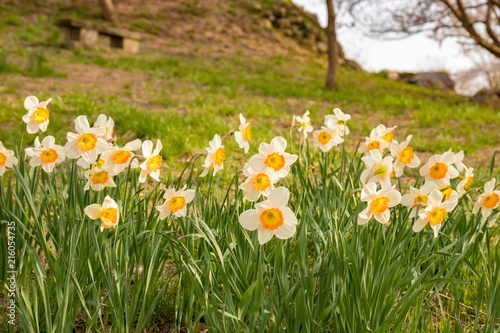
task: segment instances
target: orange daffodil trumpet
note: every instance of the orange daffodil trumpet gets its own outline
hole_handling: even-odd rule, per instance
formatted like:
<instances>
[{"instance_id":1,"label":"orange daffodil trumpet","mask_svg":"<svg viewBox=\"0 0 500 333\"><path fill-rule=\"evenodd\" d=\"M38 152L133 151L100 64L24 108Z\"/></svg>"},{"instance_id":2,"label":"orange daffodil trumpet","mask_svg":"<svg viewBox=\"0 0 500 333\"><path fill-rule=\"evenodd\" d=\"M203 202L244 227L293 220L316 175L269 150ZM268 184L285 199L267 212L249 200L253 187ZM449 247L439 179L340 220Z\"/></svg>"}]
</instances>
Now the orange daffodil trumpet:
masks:
<instances>
[{"instance_id":1,"label":"orange daffodil trumpet","mask_svg":"<svg viewBox=\"0 0 500 333\"><path fill-rule=\"evenodd\" d=\"M307 134L313 131L313 126L312 128L311 120L309 116L310 112L307 110L303 115L302 117L298 116L294 116L294 120L296 120L299 124L299 126L298 131L302 133L305 139L309 135Z\"/></svg>"},{"instance_id":2,"label":"orange daffodil trumpet","mask_svg":"<svg viewBox=\"0 0 500 333\"><path fill-rule=\"evenodd\" d=\"M50 173L52 172L56 164L62 163L65 159L64 151L64 147L55 144L55 138L52 136L46 136L40 144L39 137L36 137L34 143L34 147L26 148L25 150L26 154L30 159L29 163L31 167L35 167L40 165L45 172Z\"/></svg>"},{"instance_id":3,"label":"orange daffodil trumpet","mask_svg":"<svg viewBox=\"0 0 500 333\"><path fill-rule=\"evenodd\" d=\"M383 224L388 224L390 217L390 212L389 208L393 207L400 203L401 199L401 194L392 187L383 187L379 190L377 190L377 183L367 183L361 191L361 201L368 203L368 207L363 210L358 216L358 224L361 225L365 224L373 217L379 222Z\"/></svg>"},{"instance_id":4,"label":"orange daffodil trumpet","mask_svg":"<svg viewBox=\"0 0 500 333\"><path fill-rule=\"evenodd\" d=\"M473 208L473 214L477 214L480 209L482 214L483 218L488 218L491 214L493 209L497 208L500 204L500 191L495 190L496 184L496 179L492 178L491 180L484 184L484 193L480 195Z\"/></svg>"},{"instance_id":5,"label":"orange daffodil trumpet","mask_svg":"<svg viewBox=\"0 0 500 333\"><path fill-rule=\"evenodd\" d=\"M420 160L414 152L412 147L408 146L409 143L412 138L412 135L409 135L405 141L400 144L395 140L390 144L390 151L395 160L393 166L396 177L400 177L403 173L404 167L415 168L420 165Z\"/></svg>"},{"instance_id":6,"label":"orange daffodil trumpet","mask_svg":"<svg viewBox=\"0 0 500 333\"><path fill-rule=\"evenodd\" d=\"M106 187L117 187L113 179L116 174L100 168L96 165L89 170L85 171L84 175L88 180L84 188L85 191L91 189L95 191L102 191Z\"/></svg>"},{"instance_id":7,"label":"orange daffodil trumpet","mask_svg":"<svg viewBox=\"0 0 500 333\"><path fill-rule=\"evenodd\" d=\"M240 121L239 131L234 132L234 136L236 141L241 149L244 149L244 152L247 153L249 149L249 143L251 139L251 126L250 124L246 122L246 118L241 114L239 115Z\"/></svg>"},{"instance_id":8,"label":"orange daffodil trumpet","mask_svg":"<svg viewBox=\"0 0 500 333\"><path fill-rule=\"evenodd\" d=\"M205 169L199 177L205 177L209 171L213 171L213 175L215 176L217 172L224 168L223 162L225 161L225 149L222 144L222 140L220 136L216 134L213 139L213 140L209 142L209 147L206 148L208 154L207 155L203 165Z\"/></svg>"},{"instance_id":9,"label":"orange daffodil trumpet","mask_svg":"<svg viewBox=\"0 0 500 333\"><path fill-rule=\"evenodd\" d=\"M455 161L455 157L453 152L449 151L441 155L435 155L431 157L428 161L420 170L420 175L425 177L425 182L432 181L437 185L441 187L449 185L450 180L456 177L460 174L453 165Z\"/></svg>"},{"instance_id":10,"label":"orange daffodil trumpet","mask_svg":"<svg viewBox=\"0 0 500 333\"><path fill-rule=\"evenodd\" d=\"M16 165L18 164L18 160L14 155L14 151L12 150L7 150L4 146L2 142L0 140L0 176L4 174L7 168L12 168Z\"/></svg>"},{"instance_id":11,"label":"orange daffodil trumpet","mask_svg":"<svg viewBox=\"0 0 500 333\"><path fill-rule=\"evenodd\" d=\"M156 147L153 151L153 142L149 140L144 141L142 145L142 149L143 155L146 160L139 166L142 169L139 176L139 182L144 183L149 174L155 181L160 181L160 175L162 163L162 158L160 152L163 146L160 140L158 138L156 145Z\"/></svg>"},{"instance_id":12,"label":"orange daffodil trumpet","mask_svg":"<svg viewBox=\"0 0 500 333\"><path fill-rule=\"evenodd\" d=\"M290 193L288 189L284 187L278 187L269 193L267 200L256 204L254 209L247 210L240 215L239 222L243 228L252 231L257 230L258 234L258 240L261 245L267 242L274 236L281 239L287 239L293 236L296 232L297 218L291 209L286 206L289 200Z\"/></svg>"},{"instance_id":13,"label":"orange daffodil trumpet","mask_svg":"<svg viewBox=\"0 0 500 333\"><path fill-rule=\"evenodd\" d=\"M79 158L78 165L84 168L89 168L91 164L96 162L97 156L105 151L110 145L102 137L105 133L105 128L91 128L87 119L85 116L80 116L75 119L75 129L78 133L67 133L67 139L68 141L65 146L65 153L68 158L74 159Z\"/></svg>"},{"instance_id":14,"label":"orange daffodil trumpet","mask_svg":"<svg viewBox=\"0 0 500 333\"><path fill-rule=\"evenodd\" d=\"M30 96L25 99L24 104L25 109L28 110L28 113L22 117L23 121L27 124L27 133L33 134L39 131L46 132L49 122L50 113L47 106L52 99L50 97L47 101L39 102L38 98L34 96Z\"/></svg>"},{"instance_id":15,"label":"orange daffodil trumpet","mask_svg":"<svg viewBox=\"0 0 500 333\"><path fill-rule=\"evenodd\" d=\"M97 204L93 204L85 207L84 212L89 218L93 220L101 218L101 226L100 228L101 232L105 229L114 227L118 225L119 221L119 212L117 203L110 197L106 196L102 205Z\"/></svg>"},{"instance_id":16,"label":"orange daffodil trumpet","mask_svg":"<svg viewBox=\"0 0 500 333\"><path fill-rule=\"evenodd\" d=\"M374 132L374 136L376 136L388 143L392 142L394 138L394 135L393 130L398 126L388 127L384 126L386 125L380 124L371 131Z\"/></svg>"},{"instance_id":17,"label":"orange daffodil trumpet","mask_svg":"<svg viewBox=\"0 0 500 333\"><path fill-rule=\"evenodd\" d=\"M279 136L272 139L271 144L263 143L259 144L259 153L251 157L248 163L252 170L258 173L264 173L281 178L285 177L289 174L291 165L297 160L298 156L284 152L287 146L287 142L284 138Z\"/></svg>"},{"instance_id":18,"label":"orange daffodil trumpet","mask_svg":"<svg viewBox=\"0 0 500 333\"><path fill-rule=\"evenodd\" d=\"M463 180L457 185L457 189L458 193L460 196L466 193L467 189L472 185L474 178L474 172L473 174L474 169L472 168L465 167L465 173L463 177Z\"/></svg>"},{"instance_id":19,"label":"orange daffodil trumpet","mask_svg":"<svg viewBox=\"0 0 500 333\"><path fill-rule=\"evenodd\" d=\"M420 232L424 228L426 224L430 224L430 225L434 232L434 237L437 238L440 229L444 220L447 216L447 214L453 210L457 204L457 201L455 200L442 201L443 197L442 193L439 190L435 189L428 196L427 206L422 210L418 213L418 219L415 223L413 227L413 232Z\"/></svg>"},{"instance_id":20,"label":"orange daffodil trumpet","mask_svg":"<svg viewBox=\"0 0 500 333\"><path fill-rule=\"evenodd\" d=\"M172 213L177 217L181 217L186 215L187 209L187 204L193 201L196 192L194 189L190 189L186 190L186 185L180 190L176 192L174 188L166 190L164 196L165 202L161 205L155 207L160 213L160 219L162 220Z\"/></svg>"}]
</instances>

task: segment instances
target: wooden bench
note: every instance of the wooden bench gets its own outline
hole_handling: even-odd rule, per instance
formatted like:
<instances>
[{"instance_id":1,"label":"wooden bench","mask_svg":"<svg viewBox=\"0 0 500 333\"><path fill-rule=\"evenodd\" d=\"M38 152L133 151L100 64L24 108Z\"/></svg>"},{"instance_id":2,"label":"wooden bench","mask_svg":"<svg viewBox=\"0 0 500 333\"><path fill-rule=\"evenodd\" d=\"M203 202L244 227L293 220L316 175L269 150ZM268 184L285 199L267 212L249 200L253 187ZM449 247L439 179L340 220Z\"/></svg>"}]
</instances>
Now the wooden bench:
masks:
<instances>
[{"instance_id":1,"label":"wooden bench","mask_svg":"<svg viewBox=\"0 0 500 333\"><path fill-rule=\"evenodd\" d=\"M65 28L66 34L66 42L68 47L89 46L94 46L98 41L100 35L108 36L110 40L110 46L114 48L120 48L127 52L137 53L139 49L139 44L141 37L140 33L134 32L119 28L115 28L100 24L80 19L65 19L58 21L58 26Z\"/></svg>"}]
</instances>

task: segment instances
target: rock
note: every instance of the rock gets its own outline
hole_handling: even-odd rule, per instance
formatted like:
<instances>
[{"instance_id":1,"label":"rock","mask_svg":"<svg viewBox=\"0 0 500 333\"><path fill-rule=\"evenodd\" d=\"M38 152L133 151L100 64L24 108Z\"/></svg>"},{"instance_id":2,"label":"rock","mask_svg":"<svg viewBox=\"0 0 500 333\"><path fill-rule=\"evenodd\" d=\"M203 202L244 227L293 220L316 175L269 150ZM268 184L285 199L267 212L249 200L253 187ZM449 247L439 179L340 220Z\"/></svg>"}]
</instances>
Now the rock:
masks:
<instances>
[{"instance_id":1,"label":"rock","mask_svg":"<svg viewBox=\"0 0 500 333\"><path fill-rule=\"evenodd\" d=\"M263 10L263 6L262 3L255 1L251 1L245 0L247 1L242 1L241 4L242 7L251 11L260 12Z\"/></svg>"},{"instance_id":2,"label":"rock","mask_svg":"<svg viewBox=\"0 0 500 333\"><path fill-rule=\"evenodd\" d=\"M283 29L283 34L287 36L292 37L294 33L293 32L291 29L287 28L288 29Z\"/></svg>"},{"instance_id":3,"label":"rock","mask_svg":"<svg viewBox=\"0 0 500 333\"><path fill-rule=\"evenodd\" d=\"M291 28L292 31L294 36L301 38L302 38L303 34L302 30L297 26L296 25L292 25Z\"/></svg>"},{"instance_id":4,"label":"rock","mask_svg":"<svg viewBox=\"0 0 500 333\"><path fill-rule=\"evenodd\" d=\"M386 73L386 77L391 80L399 80L400 76L399 73L393 71L389 71Z\"/></svg>"},{"instance_id":5,"label":"rock","mask_svg":"<svg viewBox=\"0 0 500 333\"><path fill-rule=\"evenodd\" d=\"M413 81L418 85L422 86L446 91L447 90L454 91L454 81L450 78L449 74L441 72L424 72L422 73L418 73L413 77Z\"/></svg>"},{"instance_id":6,"label":"rock","mask_svg":"<svg viewBox=\"0 0 500 333\"><path fill-rule=\"evenodd\" d=\"M282 7L277 7L279 8L273 8L273 15L277 18L283 18L287 16L287 12L286 8Z\"/></svg>"},{"instance_id":7,"label":"rock","mask_svg":"<svg viewBox=\"0 0 500 333\"><path fill-rule=\"evenodd\" d=\"M287 18L281 18L277 20L277 24L279 28L290 28L292 24L292 22Z\"/></svg>"},{"instance_id":8,"label":"rock","mask_svg":"<svg viewBox=\"0 0 500 333\"><path fill-rule=\"evenodd\" d=\"M277 20L276 19L272 11L271 10L267 10L263 12L262 16L265 18L270 20L271 21Z\"/></svg>"},{"instance_id":9,"label":"rock","mask_svg":"<svg viewBox=\"0 0 500 333\"><path fill-rule=\"evenodd\" d=\"M344 66L355 70L358 71L364 72L364 70L360 64L353 60L349 59L344 59Z\"/></svg>"},{"instance_id":10,"label":"rock","mask_svg":"<svg viewBox=\"0 0 500 333\"><path fill-rule=\"evenodd\" d=\"M481 105L485 105L491 107L491 108L500 110L500 91L495 91L487 89L482 89L474 95L475 96L470 97L470 101L475 102Z\"/></svg>"},{"instance_id":11,"label":"rock","mask_svg":"<svg viewBox=\"0 0 500 333\"><path fill-rule=\"evenodd\" d=\"M273 27L272 21L268 19L263 19L262 21L262 25L267 29L272 29Z\"/></svg>"},{"instance_id":12,"label":"rock","mask_svg":"<svg viewBox=\"0 0 500 333\"><path fill-rule=\"evenodd\" d=\"M308 48L314 51L314 52L318 52L315 39L311 38L310 38L303 40L303 45Z\"/></svg>"},{"instance_id":13,"label":"rock","mask_svg":"<svg viewBox=\"0 0 500 333\"><path fill-rule=\"evenodd\" d=\"M328 49L328 47L326 43L322 42L317 42L316 45L319 53L327 53Z\"/></svg>"},{"instance_id":14,"label":"rock","mask_svg":"<svg viewBox=\"0 0 500 333\"><path fill-rule=\"evenodd\" d=\"M444 91L454 91L454 81L450 78L449 74L441 72L430 72L414 73L402 72L398 73L400 81L408 83L420 85L420 86L434 89Z\"/></svg>"}]
</instances>

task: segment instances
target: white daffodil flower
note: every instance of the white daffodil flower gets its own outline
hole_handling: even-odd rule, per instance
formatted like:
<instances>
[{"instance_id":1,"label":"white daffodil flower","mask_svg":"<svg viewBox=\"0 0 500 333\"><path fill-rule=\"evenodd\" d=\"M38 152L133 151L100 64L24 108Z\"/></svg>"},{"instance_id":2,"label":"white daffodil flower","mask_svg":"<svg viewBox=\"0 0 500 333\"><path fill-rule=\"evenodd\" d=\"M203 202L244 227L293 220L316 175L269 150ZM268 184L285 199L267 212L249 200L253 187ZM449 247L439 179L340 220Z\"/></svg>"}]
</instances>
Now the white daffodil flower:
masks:
<instances>
[{"instance_id":1,"label":"white daffodil flower","mask_svg":"<svg viewBox=\"0 0 500 333\"><path fill-rule=\"evenodd\" d=\"M362 190L360 200L369 204L363 211L358 214L358 225L364 225L373 217L379 222L386 225L390 219L390 212L389 208L393 207L400 203L401 199L401 194L392 187L384 187L377 191L377 183L367 183Z\"/></svg>"},{"instance_id":2,"label":"white daffodil flower","mask_svg":"<svg viewBox=\"0 0 500 333\"><path fill-rule=\"evenodd\" d=\"M120 148L116 146L112 146L102 153L101 158L104 162L103 169L107 170L115 174L118 174L125 170L130 164L132 168L137 168L139 163L137 159L134 159L135 155L133 152L141 149L142 144L141 140L137 139L127 143L124 147Z\"/></svg>"},{"instance_id":3,"label":"white daffodil flower","mask_svg":"<svg viewBox=\"0 0 500 333\"><path fill-rule=\"evenodd\" d=\"M279 187L270 192L267 200L256 204L254 209L247 210L240 215L239 221L243 228L251 231L258 230L258 239L260 244L265 244L274 236L281 239L287 239L293 236L296 232L297 218L291 209L286 206L289 200L290 193L288 189L284 187Z\"/></svg>"},{"instance_id":4,"label":"white daffodil flower","mask_svg":"<svg viewBox=\"0 0 500 333\"><path fill-rule=\"evenodd\" d=\"M238 187L244 191L245 191L245 199L251 202L257 201L261 196L268 197L269 193L275 189L274 185L280 178L275 174L270 174L263 172L258 173L253 170L247 163L243 168L243 174L247 177L245 181Z\"/></svg>"},{"instance_id":5,"label":"white daffodil flower","mask_svg":"<svg viewBox=\"0 0 500 333\"><path fill-rule=\"evenodd\" d=\"M324 152L330 151L333 147L337 146L345 140L340 136L338 127L333 128L323 127L319 130L313 131L313 136L314 140L313 145L320 148Z\"/></svg>"},{"instance_id":6,"label":"white daffodil flower","mask_svg":"<svg viewBox=\"0 0 500 333\"><path fill-rule=\"evenodd\" d=\"M4 174L7 168L14 168L12 167L18 164L18 160L14 155L14 151L12 150L7 150L4 146L2 142L0 140L0 176Z\"/></svg>"},{"instance_id":7,"label":"white daffodil flower","mask_svg":"<svg viewBox=\"0 0 500 333\"><path fill-rule=\"evenodd\" d=\"M434 189L430 194L428 198L427 205L424 209L419 212L418 218L413 227L413 232L419 232L429 223L434 232L434 238L437 238L438 234L443 222L445 217L447 217L448 212L450 212L454 209L457 204L457 201L451 200L442 202L443 197L442 193L438 189Z\"/></svg>"},{"instance_id":8,"label":"white daffodil flower","mask_svg":"<svg viewBox=\"0 0 500 333\"><path fill-rule=\"evenodd\" d=\"M225 159L225 150L222 144L222 140L220 136L216 134L213 139L213 140L209 142L209 147L206 148L208 154L207 155L203 165L201 165L205 168L200 177L205 177L209 171L213 171L213 175L215 176L217 172L223 169L224 167L223 163Z\"/></svg>"},{"instance_id":9,"label":"white daffodil flower","mask_svg":"<svg viewBox=\"0 0 500 333\"><path fill-rule=\"evenodd\" d=\"M299 126L298 131L302 133L304 136L304 138L307 138L308 134L309 133L313 131L313 126L312 128L311 120L309 116L310 112L307 110L303 115L302 117L298 116L294 116L295 120L299 123Z\"/></svg>"},{"instance_id":10,"label":"white daffodil flower","mask_svg":"<svg viewBox=\"0 0 500 333\"><path fill-rule=\"evenodd\" d=\"M67 142L64 148L66 157L73 159L77 158L81 158L79 165L85 168L87 168L97 160L97 156L106 150L110 145L102 137L105 131L105 128L91 128L86 117L84 116L80 116L75 119L75 129L78 133L67 133Z\"/></svg>"},{"instance_id":11,"label":"white daffodil flower","mask_svg":"<svg viewBox=\"0 0 500 333\"><path fill-rule=\"evenodd\" d=\"M400 177L403 173L405 167L414 168L418 167L420 164L420 160L417 155L414 154L413 148L408 146L409 143L412 138L412 135L409 135L405 141L400 144L395 140L391 142L390 147L390 151L395 160L393 165L395 174L396 177Z\"/></svg>"},{"instance_id":12,"label":"white daffodil flower","mask_svg":"<svg viewBox=\"0 0 500 333\"><path fill-rule=\"evenodd\" d=\"M191 202L194 199L196 191L194 189L190 189L186 190L186 185L180 190L176 192L174 188L166 190L163 197L165 200L163 204L155 207L160 213L160 219L162 220L172 213L177 217L181 217L186 215L187 208L187 204Z\"/></svg>"},{"instance_id":13,"label":"white daffodil flower","mask_svg":"<svg viewBox=\"0 0 500 333\"><path fill-rule=\"evenodd\" d=\"M49 124L50 113L47 107L47 105L51 102L51 98L43 102L39 102L38 98L34 96L30 96L25 99L24 104L25 109L28 110L28 113L22 117L23 121L27 124L27 133L33 134L39 131L45 132Z\"/></svg>"},{"instance_id":14,"label":"white daffodil flower","mask_svg":"<svg viewBox=\"0 0 500 333\"><path fill-rule=\"evenodd\" d=\"M251 126L250 124L246 122L246 118L241 114L239 115L240 121L239 131L236 131L234 134L235 139L241 149L244 149L244 152L247 153L249 149L249 143L251 139Z\"/></svg>"},{"instance_id":15,"label":"white daffodil flower","mask_svg":"<svg viewBox=\"0 0 500 333\"><path fill-rule=\"evenodd\" d=\"M291 165L298 159L298 155L293 155L285 152L287 145L286 140L282 137L274 137L270 144L264 143L259 144L259 153L251 157L248 163L253 170L258 173L262 173L264 172L274 176L275 173L280 178L284 178L289 174Z\"/></svg>"},{"instance_id":16,"label":"white daffodil flower","mask_svg":"<svg viewBox=\"0 0 500 333\"><path fill-rule=\"evenodd\" d=\"M158 138L156 145L156 147L153 151L153 142L149 140L144 141L142 145L142 149L143 155L146 160L139 166L142 169L139 176L139 182L144 183L149 174L155 181L160 181L160 175L162 163L163 160L160 152L163 147L161 142Z\"/></svg>"},{"instance_id":17,"label":"white daffodil flower","mask_svg":"<svg viewBox=\"0 0 500 333\"><path fill-rule=\"evenodd\" d=\"M102 205L97 204L93 204L88 206L84 209L85 214L91 219L101 219L101 226L100 228L101 232L105 229L115 227L119 222L119 212L117 203L110 197L106 196L104 201Z\"/></svg>"},{"instance_id":18,"label":"white daffodil flower","mask_svg":"<svg viewBox=\"0 0 500 333\"><path fill-rule=\"evenodd\" d=\"M481 210L482 217L486 218L491 215L493 209L498 208L500 201L500 191L495 190L496 184L496 179L492 178L491 180L485 183L484 188L484 193L480 195L473 208L473 214L477 214Z\"/></svg>"},{"instance_id":19,"label":"white daffodil flower","mask_svg":"<svg viewBox=\"0 0 500 333\"><path fill-rule=\"evenodd\" d=\"M455 161L454 152L448 151L441 155L433 155L424 166L420 169L420 174L425 177L425 182L432 181L438 186L443 187L450 184L450 180L458 176L459 172L452 166Z\"/></svg>"},{"instance_id":20,"label":"white daffodil flower","mask_svg":"<svg viewBox=\"0 0 500 333\"><path fill-rule=\"evenodd\" d=\"M40 165L45 172L50 173L52 172L56 164L62 163L65 159L64 151L64 147L55 144L55 138L52 136L46 136L40 144L39 137L35 138L34 147L26 148L25 151L27 156L31 158L29 162L30 166L35 167Z\"/></svg>"}]
</instances>

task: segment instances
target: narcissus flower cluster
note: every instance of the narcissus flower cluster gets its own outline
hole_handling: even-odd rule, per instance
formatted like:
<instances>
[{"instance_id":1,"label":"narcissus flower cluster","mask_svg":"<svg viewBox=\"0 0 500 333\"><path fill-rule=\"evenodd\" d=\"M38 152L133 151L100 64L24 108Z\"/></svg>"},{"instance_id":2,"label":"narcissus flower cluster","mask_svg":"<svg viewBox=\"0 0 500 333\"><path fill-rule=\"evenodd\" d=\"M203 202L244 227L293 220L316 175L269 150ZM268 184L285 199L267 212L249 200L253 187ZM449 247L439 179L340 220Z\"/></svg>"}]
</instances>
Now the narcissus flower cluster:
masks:
<instances>
[{"instance_id":1,"label":"narcissus flower cluster","mask_svg":"<svg viewBox=\"0 0 500 333\"><path fill-rule=\"evenodd\" d=\"M257 201L261 196L268 199L255 205L255 209L248 210L241 214L239 219L240 223L244 228L252 231L257 229L259 243L263 244L267 242L275 235L279 238L284 239L292 237L295 233L297 220L293 212L286 206L288 202L290 194L289 190L285 187L275 188L275 184L282 178L286 177L289 174L291 165L298 159L297 155L286 153L287 143L283 137L274 137L270 143L261 143L259 146L259 152L251 157L248 162L243 168L243 174L248 178L239 186L245 193L245 199L252 202Z\"/></svg>"},{"instance_id":2,"label":"narcissus flower cluster","mask_svg":"<svg viewBox=\"0 0 500 333\"><path fill-rule=\"evenodd\" d=\"M431 156L418 171L421 180L409 186L409 193L401 193L399 178L405 176L406 171L420 167L421 161L411 145L412 135L407 136L403 142L396 141L394 132L397 127L380 124L360 143L359 150L364 168L359 176L360 189L353 192L360 192L357 220L358 225L365 225L373 219L384 225L390 225L395 207L401 204L409 210L407 214L413 223L413 231L419 232L429 225L436 237L462 198L469 195L474 179L474 169L464 165L464 151L456 153L451 150ZM82 186L85 191L106 191L117 186L116 177L122 173L137 170L131 177L137 177L140 184L151 180L161 183L161 171L164 161L161 154L163 147L161 140L133 140L122 145L117 145L113 119L101 113L92 125L85 115L78 116L74 122L74 132L67 133L67 141L59 146L53 136L35 137L33 146L25 149L25 158L31 168L41 167L45 173L53 173L67 158L82 169L76 173L83 179ZM249 158L241 171L245 178L239 187L245 199L255 206L239 214L239 224L249 231L257 231L258 242L263 245L275 236L280 239L291 238L296 232L298 220L292 209L288 206L291 194L287 187L277 185L283 178L288 177L299 156L286 151L289 145L284 137L276 136L269 142L260 142L258 152ZM301 146L312 133L313 146L321 150L326 161L330 150L344 142L350 131L347 123L352 117L336 108L333 113L325 116L323 125L318 129L313 128L309 110L301 116L293 116L301 137ZM239 127L223 136L215 134L204 153L196 154L205 156L200 177L215 176L224 169L226 158L225 140L233 134L237 145L247 154L250 149L253 129L244 116L239 114ZM179 189L159 186L163 189L163 201L156 204L152 210L161 221L170 216L179 218L187 216L189 205L195 198L197 190L189 189L185 185ZM52 99L41 102L34 96L28 96L23 104L27 112L22 118L29 134L47 131L50 117L48 106ZM100 220L102 230L118 226L120 218L120 207L114 199L106 195L104 201L87 206L84 210L85 215L94 220ZM483 219L488 219L500 205L500 192L497 188L497 180L493 178L485 184L472 209L472 214L481 214ZM13 150L6 149L0 141L0 177L9 169L16 168L18 161Z\"/></svg>"}]
</instances>

